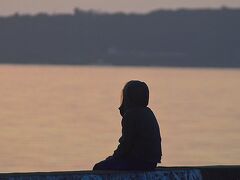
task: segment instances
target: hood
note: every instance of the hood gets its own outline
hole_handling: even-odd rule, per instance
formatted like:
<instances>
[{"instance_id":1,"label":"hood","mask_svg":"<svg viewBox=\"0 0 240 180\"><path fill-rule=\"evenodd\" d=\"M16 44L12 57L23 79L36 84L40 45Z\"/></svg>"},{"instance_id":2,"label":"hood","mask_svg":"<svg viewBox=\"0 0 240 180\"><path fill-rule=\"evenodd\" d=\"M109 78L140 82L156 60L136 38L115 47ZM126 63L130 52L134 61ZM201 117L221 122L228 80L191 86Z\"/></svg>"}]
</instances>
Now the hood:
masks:
<instances>
[{"instance_id":1,"label":"hood","mask_svg":"<svg viewBox=\"0 0 240 180\"><path fill-rule=\"evenodd\" d=\"M126 112L127 110L131 108L142 107L146 107L148 106L149 98L149 91L148 87L145 82L140 81L136 80L131 80L133 81L130 81L124 86L122 94L122 102L120 108L119 106L120 114L123 116Z\"/></svg>"}]
</instances>

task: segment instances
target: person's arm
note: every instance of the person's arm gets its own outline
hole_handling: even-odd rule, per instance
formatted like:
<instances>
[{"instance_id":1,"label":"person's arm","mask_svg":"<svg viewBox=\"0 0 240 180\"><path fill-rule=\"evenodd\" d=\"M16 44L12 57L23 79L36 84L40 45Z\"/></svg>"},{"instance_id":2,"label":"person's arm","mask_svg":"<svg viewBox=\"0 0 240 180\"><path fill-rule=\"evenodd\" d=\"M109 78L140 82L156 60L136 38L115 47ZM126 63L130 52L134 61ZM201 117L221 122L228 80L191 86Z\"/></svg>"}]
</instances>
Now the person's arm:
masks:
<instances>
[{"instance_id":1,"label":"person's arm","mask_svg":"<svg viewBox=\"0 0 240 180\"><path fill-rule=\"evenodd\" d=\"M131 112L129 112L123 117L122 122L122 135L119 140L119 144L117 148L114 152L113 157L122 157L126 156L129 152L130 150L131 152L132 145L134 141L135 130L134 119L133 114L132 116Z\"/></svg>"}]
</instances>

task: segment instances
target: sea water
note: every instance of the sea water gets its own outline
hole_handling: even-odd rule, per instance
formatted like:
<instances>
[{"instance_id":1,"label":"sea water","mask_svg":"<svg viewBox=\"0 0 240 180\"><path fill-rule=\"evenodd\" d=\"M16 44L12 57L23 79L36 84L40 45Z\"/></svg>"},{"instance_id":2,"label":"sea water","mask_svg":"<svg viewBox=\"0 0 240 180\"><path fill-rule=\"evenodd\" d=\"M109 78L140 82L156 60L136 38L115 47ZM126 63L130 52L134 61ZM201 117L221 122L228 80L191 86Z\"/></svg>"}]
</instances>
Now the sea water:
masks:
<instances>
[{"instance_id":1,"label":"sea water","mask_svg":"<svg viewBox=\"0 0 240 180\"><path fill-rule=\"evenodd\" d=\"M150 86L150 106L154 112L159 122L162 138L163 156L161 165L167 166L186 165L240 164L240 69L182 68L132 67L64 66L10 65L0 65L0 172L44 171L77 170L91 169L94 164L112 154L118 143L118 139L121 134L121 117L118 110L120 102L120 95L122 88L127 81L137 79L144 81Z\"/></svg>"}]
</instances>

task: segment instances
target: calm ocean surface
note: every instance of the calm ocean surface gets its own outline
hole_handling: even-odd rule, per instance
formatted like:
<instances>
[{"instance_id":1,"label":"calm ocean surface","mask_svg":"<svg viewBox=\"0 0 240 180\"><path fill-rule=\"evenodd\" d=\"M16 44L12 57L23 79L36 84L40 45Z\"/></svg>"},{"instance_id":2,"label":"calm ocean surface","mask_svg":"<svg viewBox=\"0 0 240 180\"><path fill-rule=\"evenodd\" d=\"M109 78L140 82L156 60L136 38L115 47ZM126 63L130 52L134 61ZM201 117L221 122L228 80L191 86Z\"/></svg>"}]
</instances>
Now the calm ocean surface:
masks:
<instances>
[{"instance_id":1,"label":"calm ocean surface","mask_svg":"<svg viewBox=\"0 0 240 180\"><path fill-rule=\"evenodd\" d=\"M157 116L160 126L163 142L163 166L181 165L240 164L240 69L203 69L181 68L151 68L117 67L75 66L32 66L0 65L0 172L35 171L78 170L91 169L95 162L99 161L111 154L118 144L118 139L121 134L121 118L117 109L120 102L120 93L123 86L128 80L135 79L146 81L150 88L150 106Z\"/></svg>"}]
</instances>

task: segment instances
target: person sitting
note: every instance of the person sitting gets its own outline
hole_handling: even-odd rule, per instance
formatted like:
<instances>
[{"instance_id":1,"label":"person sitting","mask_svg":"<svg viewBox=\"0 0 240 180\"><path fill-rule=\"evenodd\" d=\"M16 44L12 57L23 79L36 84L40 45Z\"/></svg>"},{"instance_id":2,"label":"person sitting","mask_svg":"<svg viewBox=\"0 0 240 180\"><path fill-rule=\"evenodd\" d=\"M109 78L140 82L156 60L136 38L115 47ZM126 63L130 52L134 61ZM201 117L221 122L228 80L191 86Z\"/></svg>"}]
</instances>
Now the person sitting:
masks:
<instances>
[{"instance_id":1,"label":"person sitting","mask_svg":"<svg viewBox=\"0 0 240 180\"><path fill-rule=\"evenodd\" d=\"M122 125L122 135L119 140L119 144L113 155L98 163L93 167L93 170L153 170L156 168L157 164L161 162L162 152L161 143L161 139L160 130L157 119L152 111L148 106L149 100L149 90L147 85L143 82L137 80L134 80L127 82L122 91L122 100L121 105L119 108L122 119L121 123Z\"/></svg>"}]
</instances>

